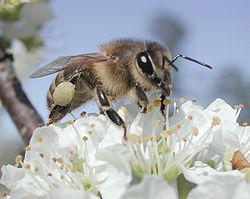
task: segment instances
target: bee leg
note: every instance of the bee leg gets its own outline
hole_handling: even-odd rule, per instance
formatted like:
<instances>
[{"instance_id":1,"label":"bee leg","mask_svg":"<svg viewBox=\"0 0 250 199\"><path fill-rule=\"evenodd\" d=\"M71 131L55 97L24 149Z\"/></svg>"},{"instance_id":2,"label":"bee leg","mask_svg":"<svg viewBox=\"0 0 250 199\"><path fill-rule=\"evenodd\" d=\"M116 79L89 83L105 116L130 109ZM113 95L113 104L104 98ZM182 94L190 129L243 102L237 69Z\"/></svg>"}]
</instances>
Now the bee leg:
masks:
<instances>
[{"instance_id":1,"label":"bee leg","mask_svg":"<svg viewBox=\"0 0 250 199\"><path fill-rule=\"evenodd\" d=\"M114 109L110 107L110 104L108 99L104 91L98 86L97 86L96 90L98 99L101 105L101 107L102 111L106 113L110 120L117 125L123 128L124 130L124 134L123 136L126 141L127 139L127 129L125 123L121 117L119 115Z\"/></svg>"},{"instance_id":2,"label":"bee leg","mask_svg":"<svg viewBox=\"0 0 250 199\"><path fill-rule=\"evenodd\" d=\"M65 106L56 105L51 111L49 115L49 120L48 125L59 121L60 120L69 112L70 108L70 106L69 105Z\"/></svg>"},{"instance_id":3,"label":"bee leg","mask_svg":"<svg viewBox=\"0 0 250 199\"><path fill-rule=\"evenodd\" d=\"M166 98L166 96L165 95L161 95L160 100L161 98L161 102L160 111L163 117L165 118L166 114L165 111L166 105L165 107L164 101Z\"/></svg>"},{"instance_id":4,"label":"bee leg","mask_svg":"<svg viewBox=\"0 0 250 199\"><path fill-rule=\"evenodd\" d=\"M149 102L147 97L145 93L141 87L139 83L136 83L135 90L136 88L136 94L139 100L138 105L142 110L142 113L146 113L147 111L147 107ZM142 103L143 105L140 104Z\"/></svg>"}]
</instances>

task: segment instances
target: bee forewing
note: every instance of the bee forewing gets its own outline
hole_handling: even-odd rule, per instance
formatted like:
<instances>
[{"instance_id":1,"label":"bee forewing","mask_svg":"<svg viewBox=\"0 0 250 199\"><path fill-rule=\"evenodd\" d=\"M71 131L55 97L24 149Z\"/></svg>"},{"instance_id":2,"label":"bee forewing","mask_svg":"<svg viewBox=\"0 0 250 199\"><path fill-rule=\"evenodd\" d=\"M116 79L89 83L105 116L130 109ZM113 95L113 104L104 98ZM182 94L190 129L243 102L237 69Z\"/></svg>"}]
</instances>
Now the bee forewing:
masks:
<instances>
[{"instance_id":1,"label":"bee forewing","mask_svg":"<svg viewBox=\"0 0 250 199\"><path fill-rule=\"evenodd\" d=\"M56 73L63 70L68 67L74 67L72 68L83 67L92 64L96 62L107 61L107 57L104 56L104 55L97 53L92 53L88 54L83 54L72 56L63 56L59 57L55 60L44 66L30 75L29 77L32 78L36 78L46 76L51 74Z\"/></svg>"}]
</instances>

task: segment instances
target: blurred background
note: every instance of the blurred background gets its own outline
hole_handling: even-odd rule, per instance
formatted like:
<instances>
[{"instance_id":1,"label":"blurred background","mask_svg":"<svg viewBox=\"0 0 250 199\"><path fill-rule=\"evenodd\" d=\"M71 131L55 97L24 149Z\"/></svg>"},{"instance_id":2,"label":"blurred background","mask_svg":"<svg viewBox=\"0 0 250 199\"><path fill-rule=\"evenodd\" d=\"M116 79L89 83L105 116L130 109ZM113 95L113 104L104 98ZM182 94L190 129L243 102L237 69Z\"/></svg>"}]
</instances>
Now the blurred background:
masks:
<instances>
[{"instance_id":1,"label":"blurred background","mask_svg":"<svg viewBox=\"0 0 250 199\"><path fill-rule=\"evenodd\" d=\"M45 121L47 121L46 97L48 88L54 76L53 75L37 79L29 79L28 74L59 56L93 52L98 51L98 45L118 38L136 38L160 41L169 47L173 55L181 53L208 63L213 66L213 70L209 70L186 60L179 59L176 63L180 72L174 74L174 80L173 97L196 98L201 105L206 106L215 99L220 97L231 104L244 104L246 108L241 112L240 123L250 119L250 74L249 58L250 48L250 1L245 0L233 1L227 0L202 2L195 0L184 1L158 0L153 1L131 0L122 1L112 0L106 1L56 0L52 1L41 0L36 3L22 4L14 7L0 7L0 43L11 50L15 58L14 67L26 93L34 106ZM0 107L0 165L9 163L13 163L15 156L23 150L23 143L7 112ZM82 109L91 111L94 106L90 104Z\"/></svg>"}]
</instances>

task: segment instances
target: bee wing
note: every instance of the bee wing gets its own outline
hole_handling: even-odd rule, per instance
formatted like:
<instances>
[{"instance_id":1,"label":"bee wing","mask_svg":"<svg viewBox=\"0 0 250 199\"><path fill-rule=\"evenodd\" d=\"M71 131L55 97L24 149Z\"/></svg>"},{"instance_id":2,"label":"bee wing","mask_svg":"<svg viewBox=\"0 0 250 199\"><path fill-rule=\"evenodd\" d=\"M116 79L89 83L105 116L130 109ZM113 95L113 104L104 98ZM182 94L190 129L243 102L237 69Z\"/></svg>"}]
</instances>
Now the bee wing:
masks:
<instances>
[{"instance_id":1,"label":"bee wing","mask_svg":"<svg viewBox=\"0 0 250 199\"><path fill-rule=\"evenodd\" d=\"M59 57L55 60L44 66L30 75L29 77L32 78L36 78L46 76L51 74L56 73L65 69L66 68L70 67L77 68L81 68L85 66L90 65L97 62L107 61L108 58L101 54L97 53L92 53L88 54L81 54L73 56L63 56Z\"/></svg>"}]
</instances>

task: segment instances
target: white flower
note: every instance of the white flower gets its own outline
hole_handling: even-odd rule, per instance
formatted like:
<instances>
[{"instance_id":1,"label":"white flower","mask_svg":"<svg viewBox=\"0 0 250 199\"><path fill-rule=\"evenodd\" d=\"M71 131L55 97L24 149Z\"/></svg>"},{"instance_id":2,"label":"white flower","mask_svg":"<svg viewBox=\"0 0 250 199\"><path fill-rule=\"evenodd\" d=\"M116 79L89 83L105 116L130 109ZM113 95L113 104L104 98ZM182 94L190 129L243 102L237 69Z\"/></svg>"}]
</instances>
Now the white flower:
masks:
<instances>
[{"instance_id":1,"label":"white flower","mask_svg":"<svg viewBox=\"0 0 250 199\"><path fill-rule=\"evenodd\" d=\"M38 128L34 133L30 143L26 150L25 158L17 157L16 162L22 168L18 168L9 165L2 168L3 175L0 182L10 189L12 198L57 198L73 196L78 199L83 197L90 198L116 199L149 198L178 198L172 186L165 181L175 183L179 174L183 173L187 180L198 185L195 189L191 191L188 197L192 198L200 194L207 183L212 187L218 185L218 190L233 185L224 181L233 179L233 183L239 182L243 194L247 186L248 170L244 170L247 174L238 171L222 172L223 168L216 165L218 170L214 170L201 163L197 162L191 167L196 160L201 160L207 150L214 156L212 148L215 143L216 137L230 123L237 126L237 110L231 108L223 101L218 99L205 110L191 101L181 100L181 105L177 106L177 101L163 101L167 105L165 122L160 112L160 100L156 99L151 102L146 113L139 113L135 118L131 117L134 113L123 107L118 110L119 115L126 121L128 140L123 139L123 129L117 126L109 120L107 116L102 115L96 116L86 116L74 122L70 121L64 124L57 123L46 127ZM235 145L247 155L249 151L248 136L242 138L238 137ZM223 150L232 145L233 139L225 139L222 143ZM137 185L131 182L132 175L130 171L142 182ZM230 134L227 129L225 135ZM216 155L220 155L215 148ZM238 127L242 129L247 127ZM169 113L174 110L172 114Z\"/></svg>"},{"instance_id":2,"label":"white flower","mask_svg":"<svg viewBox=\"0 0 250 199\"><path fill-rule=\"evenodd\" d=\"M234 108L230 107L224 100L218 99L210 105L206 110L210 114L214 116L218 116L221 122L213 132L213 139L210 145L210 150L213 151L213 156L216 154L220 156L220 161L223 161L224 167L225 170L229 170L233 168L231 163L234 153L239 150L245 157L250 162L250 127L245 124L242 128L237 122L237 119L241 110L241 106Z\"/></svg>"},{"instance_id":3,"label":"white flower","mask_svg":"<svg viewBox=\"0 0 250 199\"><path fill-rule=\"evenodd\" d=\"M246 178L250 173L246 175L242 173L237 170L225 172L217 171L213 169L205 164L197 161L193 168L188 169L184 171L185 178L189 181L194 183L198 185L197 187L192 190L188 195L187 199L195 199L199 198L210 199L218 199L216 198L225 199L248 199L250 194L250 183L247 181L250 180Z\"/></svg>"},{"instance_id":4,"label":"white flower","mask_svg":"<svg viewBox=\"0 0 250 199\"><path fill-rule=\"evenodd\" d=\"M16 7L14 6L20 5L18 4L29 3L34 3L38 1L39 0L0 0L0 9L6 10L10 10L14 8Z\"/></svg>"},{"instance_id":5,"label":"white flower","mask_svg":"<svg viewBox=\"0 0 250 199\"><path fill-rule=\"evenodd\" d=\"M167 122L163 121L159 112L159 100L155 100L152 105L149 106L148 111L151 113L145 114L141 113L137 115L130 128L129 142L127 144L130 149L131 147L133 159L131 161L132 168L134 173L137 177L141 178L145 175L161 175L165 180L170 181L174 180L181 172L180 167L182 166L189 167L189 166L195 157L202 149L207 148L211 139L210 136L214 128L217 124L217 118L211 117L199 106L193 104L190 100L180 106L182 107L177 107L174 101L174 110L178 110L172 116L168 118L168 114L170 105L167 106ZM162 130L165 125L166 130Z\"/></svg>"},{"instance_id":6,"label":"white flower","mask_svg":"<svg viewBox=\"0 0 250 199\"><path fill-rule=\"evenodd\" d=\"M44 55L45 54L42 48L33 49L30 51L28 51L24 44L19 40L17 39L13 39L11 43L10 51L12 52L14 59L14 60L13 64L18 77L21 78L28 73L31 69L33 67L39 63Z\"/></svg>"},{"instance_id":7,"label":"white flower","mask_svg":"<svg viewBox=\"0 0 250 199\"><path fill-rule=\"evenodd\" d=\"M24 39L29 37L33 37L38 33L40 32L42 26L48 21L52 18L52 12L49 6L49 2L39 2L35 4L24 4L21 9L20 12L20 18L19 20L14 22L15 23L4 23L1 29L1 35L2 35L10 40L17 38L18 39ZM11 4L7 4L10 5L11 7Z\"/></svg>"},{"instance_id":8,"label":"white flower","mask_svg":"<svg viewBox=\"0 0 250 199\"><path fill-rule=\"evenodd\" d=\"M1 179L1 183L11 190L11 199L22 193L22 198L33 198L46 197L51 194L59 193L56 189L68 188L69 195L73 191L77 194L83 193L89 197L94 198L93 196L101 196L104 198L119 198L127 188L131 179L131 175L128 163L123 158L119 153L111 150L104 144L100 145L105 133L109 134L109 129L105 131L106 126L108 122L103 115L96 117L87 117L76 121L75 123L50 125L49 127L38 128L33 135L30 144L26 149L26 153L24 161L17 160L17 163L22 165L22 168L17 168L9 165L2 168L3 175Z\"/></svg>"}]
</instances>

